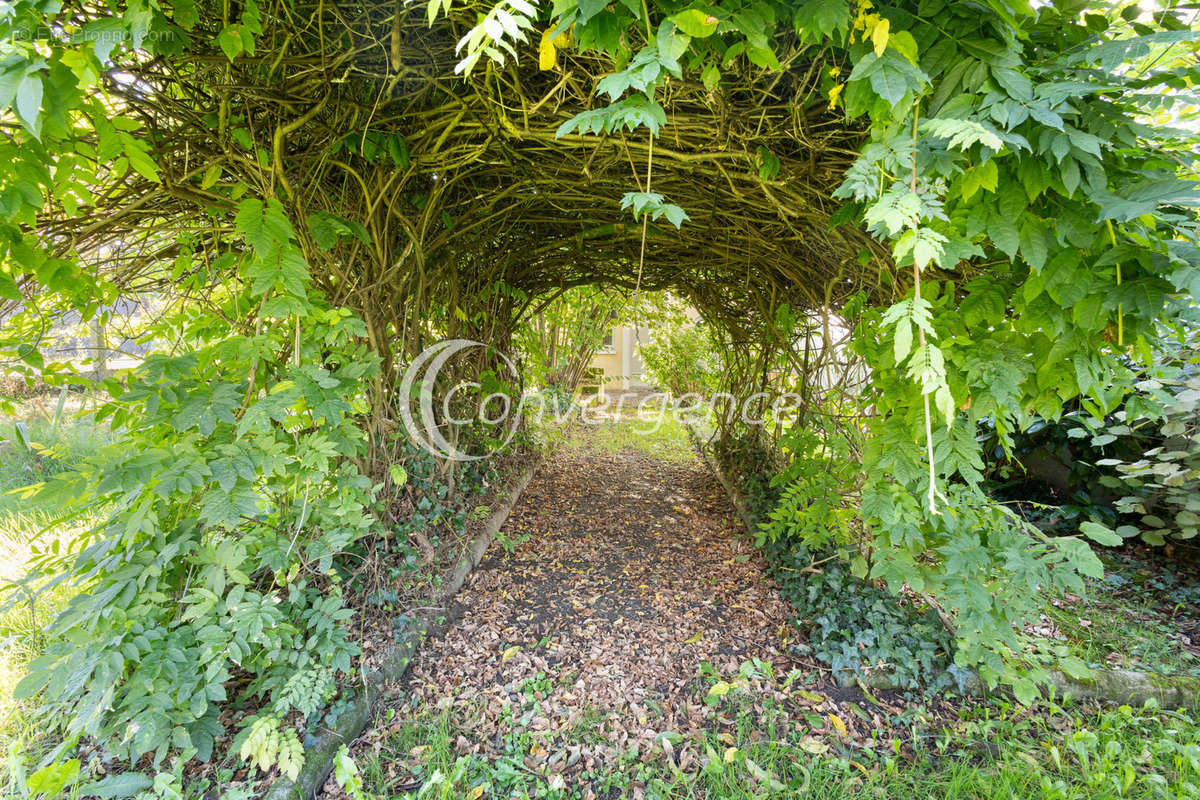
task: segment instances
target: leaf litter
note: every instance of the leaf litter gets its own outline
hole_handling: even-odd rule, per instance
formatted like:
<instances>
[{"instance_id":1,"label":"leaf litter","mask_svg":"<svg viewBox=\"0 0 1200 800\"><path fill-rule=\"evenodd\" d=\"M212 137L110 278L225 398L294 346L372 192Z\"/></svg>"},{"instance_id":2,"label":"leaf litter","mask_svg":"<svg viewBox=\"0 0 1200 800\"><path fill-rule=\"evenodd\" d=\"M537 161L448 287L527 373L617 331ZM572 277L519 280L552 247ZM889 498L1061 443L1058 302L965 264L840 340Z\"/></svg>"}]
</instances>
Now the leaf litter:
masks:
<instances>
[{"instance_id":1,"label":"leaf litter","mask_svg":"<svg viewBox=\"0 0 1200 800\"><path fill-rule=\"evenodd\" d=\"M456 754L494 762L511 757L514 738L527 737L518 765L556 789L569 788L582 798L597 797L590 784L596 773L630 762L660 760L684 772L696 771L714 754L702 744L713 734L730 745L723 757L736 757L733 732L747 717L764 717L751 734L791 726L802 751L812 756L869 747L898 709L873 695L834 685L817 666L789 653L794 610L779 595L759 552L748 539L720 484L698 459L665 460L643 450L592 447L584 434L541 466L485 557L455 598L442 634L422 644L406 677L382 700L375 723L350 749L355 758L379 758L388 792L414 791L422 785L424 746L402 749L393 744L404 727L424 725L432 712L446 714L454 725ZM749 779L769 789L773 777L750 772ZM344 797L332 777L325 787L327 797Z\"/></svg>"}]
</instances>

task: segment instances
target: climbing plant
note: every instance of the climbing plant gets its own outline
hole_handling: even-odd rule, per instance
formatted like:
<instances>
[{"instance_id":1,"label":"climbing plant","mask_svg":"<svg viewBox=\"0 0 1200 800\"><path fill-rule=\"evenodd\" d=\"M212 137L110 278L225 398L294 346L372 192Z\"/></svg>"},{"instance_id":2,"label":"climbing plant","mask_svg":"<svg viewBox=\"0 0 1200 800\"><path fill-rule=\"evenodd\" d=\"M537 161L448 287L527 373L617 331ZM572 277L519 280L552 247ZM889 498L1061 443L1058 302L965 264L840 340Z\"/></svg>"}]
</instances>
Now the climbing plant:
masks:
<instances>
[{"instance_id":1,"label":"climbing plant","mask_svg":"<svg viewBox=\"0 0 1200 800\"><path fill-rule=\"evenodd\" d=\"M128 0L114 3L11 0L0 8L0 359L6 372L48 382L89 381L80 364L48 361L38 345L54 324L88 322L124 295L155 294L161 310L146 339L155 354L133 373L106 381L102 415L125 437L110 462L53 480L46 493L105 505L107 518L72 554L43 562L87 589L54 625L57 642L32 669L21 693L42 692L72 741L88 736L129 760L184 763L230 737L221 710L238 704L236 751L258 768L297 769L295 723L354 662L338 586L356 543L378 532L375 510L404 491L401 373L417 354L441 337L475 338L494 346L453 378L487 375L548 296L593 283L637 294L670 287L699 309L726 351L729 387L744 396L832 346L837 319L871 377L856 389L862 444L861 558L870 577L928 597L955 632L957 661L1030 697L1039 668L1024 674L1018 628L1039 589L1076 589L1100 564L1082 537L1044 538L983 495L974 425L987 418L1003 446L1035 416L1055 420L1071 402L1100 418L1129 395L1138 364L1151 364L1160 332L1193 315L1197 273L1190 128L1180 128L1194 100L1193 11L1090 3L797 0L484 2ZM1084 531L1101 545L1116 537L1093 526ZM438 478L453 481L454 464L438 464Z\"/></svg>"}]
</instances>

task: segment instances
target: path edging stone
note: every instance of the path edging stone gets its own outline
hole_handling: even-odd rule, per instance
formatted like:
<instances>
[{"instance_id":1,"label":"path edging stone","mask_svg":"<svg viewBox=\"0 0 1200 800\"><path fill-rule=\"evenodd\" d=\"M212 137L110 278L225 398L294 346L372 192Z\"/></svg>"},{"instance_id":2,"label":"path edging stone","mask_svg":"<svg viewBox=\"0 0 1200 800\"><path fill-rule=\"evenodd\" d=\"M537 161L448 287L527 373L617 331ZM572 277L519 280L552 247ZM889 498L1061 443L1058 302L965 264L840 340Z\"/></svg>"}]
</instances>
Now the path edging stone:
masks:
<instances>
[{"instance_id":1,"label":"path edging stone","mask_svg":"<svg viewBox=\"0 0 1200 800\"><path fill-rule=\"evenodd\" d=\"M367 675L360 686L342 688L353 692L350 707L338 715L332 727L314 723L305 736L305 758L303 766L295 781L280 776L261 796L263 800L310 800L327 779L333 768L333 760L341 745L348 744L364 730L371 718L374 706L389 684L398 680L405 674L419 644L437 627L433 612L427 612L412 619L394 647L385 653L378 668ZM429 605L443 607L456 595L471 571L478 566L491 543L522 495L543 459L538 457L526 467L510 491L503 505L489 516L482 532L470 543L451 576L440 592L430 599Z\"/></svg>"},{"instance_id":2,"label":"path edging stone","mask_svg":"<svg viewBox=\"0 0 1200 800\"><path fill-rule=\"evenodd\" d=\"M1200 711L1200 678L1193 676L1092 668L1092 678L1076 679L1060 671L1050 671L1050 683L1060 692L1071 692L1076 698L1111 703L1124 703L1140 705L1153 698L1162 708L1183 708L1193 711ZM698 433L693 427L687 426L695 445L707 465L722 485L728 497L749 531L753 531L754 523L741 495L713 458L701 444ZM868 688L882 690L895 689L899 686L893 674L877 671L860 678ZM974 694L987 695L988 687L978 676L971 674L964 683L964 689Z\"/></svg>"}]
</instances>

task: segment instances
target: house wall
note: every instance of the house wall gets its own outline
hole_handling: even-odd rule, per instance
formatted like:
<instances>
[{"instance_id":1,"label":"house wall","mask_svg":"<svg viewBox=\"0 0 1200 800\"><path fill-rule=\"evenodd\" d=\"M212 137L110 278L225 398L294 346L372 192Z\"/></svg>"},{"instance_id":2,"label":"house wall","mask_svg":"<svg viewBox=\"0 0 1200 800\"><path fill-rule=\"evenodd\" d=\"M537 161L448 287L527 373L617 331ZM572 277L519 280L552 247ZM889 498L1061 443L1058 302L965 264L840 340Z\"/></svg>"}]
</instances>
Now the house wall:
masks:
<instances>
[{"instance_id":1,"label":"house wall","mask_svg":"<svg viewBox=\"0 0 1200 800\"><path fill-rule=\"evenodd\" d=\"M606 379L602 387L604 392L617 392L636 387L642 382L638 379L644 374L644 365L636 350L637 343L648 341L648 330L644 328L636 331L631 327L617 325L613 329L611 352L599 352L594 355L589 366L593 369L601 370Z\"/></svg>"}]
</instances>

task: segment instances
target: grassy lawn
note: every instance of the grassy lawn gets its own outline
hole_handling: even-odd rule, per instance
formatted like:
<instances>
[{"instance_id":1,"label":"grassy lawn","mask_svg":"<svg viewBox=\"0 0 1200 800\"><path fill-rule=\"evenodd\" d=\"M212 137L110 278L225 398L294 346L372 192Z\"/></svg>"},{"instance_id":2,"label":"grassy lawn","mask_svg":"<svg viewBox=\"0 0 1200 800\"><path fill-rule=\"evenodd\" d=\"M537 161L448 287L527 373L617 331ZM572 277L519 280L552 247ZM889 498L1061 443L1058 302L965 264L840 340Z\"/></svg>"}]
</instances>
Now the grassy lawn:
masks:
<instances>
[{"instance_id":1,"label":"grassy lawn","mask_svg":"<svg viewBox=\"0 0 1200 800\"><path fill-rule=\"evenodd\" d=\"M57 615L77 589L64 583L45 589L47 580L29 576L31 563L39 553L56 543L61 548L90 525L91 519L79 518L61 524L56 509L47 508L19 494L20 489L70 467L97 450L108 437L87 418L63 418L55 425L52 419L26 418L23 436L16 433L13 420L0 421L0 615L0 748L6 754L14 744L28 748L45 734L38 721L31 716L31 709L12 698L12 690L23 676L28 662L39 654L44 644L43 628ZM7 771L0 761L0 775Z\"/></svg>"},{"instance_id":2,"label":"grassy lawn","mask_svg":"<svg viewBox=\"0 0 1200 800\"><path fill-rule=\"evenodd\" d=\"M1107 554L1106 575L1100 580L1089 579L1087 597L1053 601L1046 609L1046 617L1055 637L1066 641L1081 659L1092 665L1163 673L1200 675L1200 583L1181 571L1181 562L1157 555L1153 562L1134 552Z\"/></svg>"},{"instance_id":3,"label":"grassy lawn","mask_svg":"<svg viewBox=\"0 0 1200 800\"><path fill-rule=\"evenodd\" d=\"M749 707L760 700L735 688L709 709L714 729L707 737L687 742L664 730L649 749L609 747L620 740L620 723L596 709L585 710L573 724L549 731L539 725L538 691L531 686L523 701L504 708L508 732L495 760L473 756L472 716L432 708L408 722L390 727L368 755L358 755L362 784L360 798L598 798L611 797L743 799L770 797L841 798L1039 798L1045 800L1109 798L1193 798L1200 795L1200 727L1191 716L1150 707L1103 710L1047 704L1020 710L1001 704L963 704L957 718L936 720L918 703L884 722L892 733L866 739L844 734L827 720L777 707L768 726L750 724ZM589 769L585 763L600 753L612 753L604 765ZM884 709L868 705L862 711L869 715L888 715Z\"/></svg>"},{"instance_id":4,"label":"grassy lawn","mask_svg":"<svg viewBox=\"0 0 1200 800\"><path fill-rule=\"evenodd\" d=\"M648 404L639 411L637 404L633 403L623 408L617 413L615 407L604 411L584 411L584 422L571 428L567 445L574 447L590 447L601 452L614 455L623 451L644 454L674 462L686 461L696 457L689 435L672 408Z\"/></svg>"}]
</instances>

